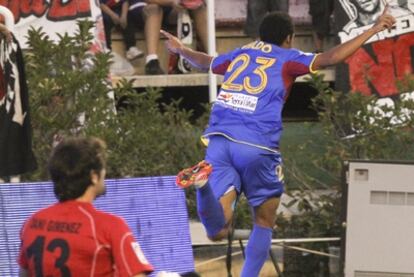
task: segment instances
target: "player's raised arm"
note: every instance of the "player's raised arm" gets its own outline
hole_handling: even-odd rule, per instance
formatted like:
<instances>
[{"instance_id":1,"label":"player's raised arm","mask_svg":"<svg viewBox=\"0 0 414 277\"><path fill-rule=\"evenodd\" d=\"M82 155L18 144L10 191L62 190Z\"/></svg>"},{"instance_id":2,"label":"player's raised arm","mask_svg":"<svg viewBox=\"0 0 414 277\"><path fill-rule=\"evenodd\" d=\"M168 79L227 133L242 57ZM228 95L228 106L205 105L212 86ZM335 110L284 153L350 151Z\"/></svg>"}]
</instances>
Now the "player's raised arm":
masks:
<instances>
[{"instance_id":1,"label":"player's raised arm","mask_svg":"<svg viewBox=\"0 0 414 277\"><path fill-rule=\"evenodd\" d=\"M395 18L391 15L387 13L387 7L385 7L384 12L377 20L375 24L371 28L367 30L363 33L356 37L342 44L336 46L324 52L316 57L313 65L312 70L316 70L332 65L339 63L343 61L351 55L357 50L368 40L377 33L382 31L386 29L390 29L395 23Z\"/></svg>"},{"instance_id":2,"label":"player's raised arm","mask_svg":"<svg viewBox=\"0 0 414 277\"><path fill-rule=\"evenodd\" d=\"M176 37L169 33L165 31L161 30L161 34L167 38L166 45L169 51L182 55L186 59L194 66L200 69L204 70L208 70L210 66L213 57L207 54L202 52L196 51L183 45L183 43Z\"/></svg>"}]
</instances>

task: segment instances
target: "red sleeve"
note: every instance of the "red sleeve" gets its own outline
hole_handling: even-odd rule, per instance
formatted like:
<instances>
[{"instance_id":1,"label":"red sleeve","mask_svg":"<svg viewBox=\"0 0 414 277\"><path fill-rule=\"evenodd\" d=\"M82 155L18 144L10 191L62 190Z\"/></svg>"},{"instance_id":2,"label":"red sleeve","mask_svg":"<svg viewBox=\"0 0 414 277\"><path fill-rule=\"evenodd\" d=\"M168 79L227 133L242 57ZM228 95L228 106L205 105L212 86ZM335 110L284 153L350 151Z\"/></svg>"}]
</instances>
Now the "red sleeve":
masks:
<instances>
[{"instance_id":1,"label":"red sleeve","mask_svg":"<svg viewBox=\"0 0 414 277\"><path fill-rule=\"evenodd\" d=\"M211 71L215 74L224 75L226 72L228 67L232 61L234 54L240 49L236 49L232 51L227 53L218 55L219 56L214 57L211 63Z\"/></svg>"},{"instance_id":2,"label":"red sleeve","mask_svg":"<svg viewBox=\"0 0 414 277\"><path fill-rule=\"evenodd\" d=\"M316 54L310 53L305 53L300 51L296 49L290 49L289 53L289 57L285 64L284 63L283 69L287 72L289 76L294 77L294 78L300 76L310 73L310 72L314 73L312 70L312 65L316 56Z\"/></svg>"},{"instance_id":3,"label":"red sleeve","mask_svg":"<svg viewBox=\"0 0 414 277\"><path fill-rule=\"evenodd\" d=\"M17 261L20 267L26 269L28 268L28 263L27 258L25 254L25 250L23 247L24 236L25 232L25 228L28 222L27 220L23 225L20 231L20 244L19 255L17 259Z\"/></svg>"},{"instance_id":4,"label":"red sleeve","mask_svg":"<svg viewBox=\"0 0 414 277\"><path fill-rule=\"evenodd\" d=\"M142 273L149 273L153 271L153 267L147 260L144 254L141 249L139 244L134 238L132 233L126 223L123 219L117 217L116 220L113 220L113 228L110 230L111 234L112 247L114 262L120 277L128 277L136 275Z\"/></svg>"}]
</instances>

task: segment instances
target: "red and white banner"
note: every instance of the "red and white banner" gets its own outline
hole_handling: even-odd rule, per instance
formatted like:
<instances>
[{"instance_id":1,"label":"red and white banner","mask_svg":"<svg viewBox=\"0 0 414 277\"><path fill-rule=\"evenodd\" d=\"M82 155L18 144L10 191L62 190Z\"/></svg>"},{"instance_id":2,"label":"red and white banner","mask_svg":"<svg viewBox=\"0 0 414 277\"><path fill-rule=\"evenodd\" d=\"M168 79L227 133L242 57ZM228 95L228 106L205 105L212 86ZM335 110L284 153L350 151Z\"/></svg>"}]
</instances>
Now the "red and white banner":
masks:
<instances>
[{"instance_id":1,"label":"red and white banner","mask_svg":"<svg viewBox=\"0 0 414 277\"><path fill-rule=\"evenodd\" d=\"M396 95L400 92L397 87L397 83L410 75L414 74L414 0L338 0L335 7L335 20L339 31L338 34L341 43L348 41L372 26L372 25L383 12L387 6L387 12L394 16L397 22L393 29L384 31L372 38L360 49L337 68L337 73L336 84L339 89L346 92L349 91L360 92L365 95L376 95L380 97L388 97Z\"/></svg>"},{"instance_id":2,"label":"red and white banner","mask_svg":"<svg viewBox=\"0 0 414 277\"><path fill-rule=\"evenodd\" d=\"M102 17L99 5L99 0L0 0L0 5L6 7L13 13L15 20L14 34L23 48L27 47L26 43L28 30L32 27L37 28L42 27L43 31L46 32L51 39L58 39L57 34L65 34L63 33L73 34L77 28L76 20L83 19L88 19L97 23L95 30L94 28L95 37L102 41L103 31ZM98 41L96 47L102 47Z\"/></svg>"}]
</instances>

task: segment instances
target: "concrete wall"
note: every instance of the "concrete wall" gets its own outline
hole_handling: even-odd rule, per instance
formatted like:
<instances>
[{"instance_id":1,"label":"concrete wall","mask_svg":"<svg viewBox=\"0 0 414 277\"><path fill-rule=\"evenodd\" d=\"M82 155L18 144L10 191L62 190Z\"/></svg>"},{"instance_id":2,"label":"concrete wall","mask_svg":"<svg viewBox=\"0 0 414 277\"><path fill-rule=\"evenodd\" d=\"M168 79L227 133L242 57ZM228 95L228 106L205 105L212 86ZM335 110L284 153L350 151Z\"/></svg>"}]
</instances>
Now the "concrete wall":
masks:
<instances>
[{"instance_id":1,"label":"concrete wall","mask_svg":"<svg viewBox=\"0 0 414 277\"><path fill-rule=\"evenodd\" d=\"M247 0L215 0L215 13L217 21L223 21L240 20L245 19L247 12L246 13ZM289 13L294 19L297 24L305 24L310 23L310 17L308 13L309 9L308 0L289 0ZM260 1L256 0L254 1Z\"/></svg>"}]
</instances>

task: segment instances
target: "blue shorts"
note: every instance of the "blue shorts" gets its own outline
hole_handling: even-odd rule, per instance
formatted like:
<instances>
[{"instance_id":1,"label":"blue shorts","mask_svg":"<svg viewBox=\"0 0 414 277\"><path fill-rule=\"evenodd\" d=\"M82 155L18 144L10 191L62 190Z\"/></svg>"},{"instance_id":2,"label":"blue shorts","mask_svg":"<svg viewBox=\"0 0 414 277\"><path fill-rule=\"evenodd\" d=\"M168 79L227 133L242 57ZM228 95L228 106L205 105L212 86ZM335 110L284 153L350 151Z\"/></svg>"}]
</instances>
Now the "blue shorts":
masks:
<instances>
[{"instance_id":1,"label":"blue shorts","mask_svg":"<svg viewBox=\"0 0 414 277\"><path fill-rule=\"evenodd\" d=\"M235 188L238 194L244 193L249 203L253 207L259 206L268 199L274 197L280 197L284 190L282 168L281 170L282 161L280 153L276 153L248 145L233 142L220 135L210 136L205 160L213 165L213 171L209 178L210 185L215 195L218 199L224 195L231 187Z\"/></svg>"}]
</instances>

